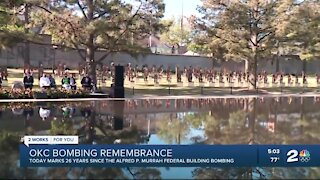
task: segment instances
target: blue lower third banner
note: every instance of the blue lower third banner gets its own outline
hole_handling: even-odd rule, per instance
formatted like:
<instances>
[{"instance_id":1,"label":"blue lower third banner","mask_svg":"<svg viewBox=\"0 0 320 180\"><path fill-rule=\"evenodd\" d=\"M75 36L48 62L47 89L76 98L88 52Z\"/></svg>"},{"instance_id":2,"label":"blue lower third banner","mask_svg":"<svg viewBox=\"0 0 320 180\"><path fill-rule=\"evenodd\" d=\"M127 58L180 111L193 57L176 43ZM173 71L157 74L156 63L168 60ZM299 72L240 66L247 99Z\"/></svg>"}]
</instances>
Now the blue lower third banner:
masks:
<instances>
[{"instance_id":1,"label":"blue lower third banner","mask_svg":"<svg viewBox=\"0 0 320 180\"><path fill-rule=\"evenodd\" d=\"M312 167L320 166L320 145L241 145L30 145L29 147L25 145L20 145L20 166L23 167Z\"/></svg>"}]
</instances>

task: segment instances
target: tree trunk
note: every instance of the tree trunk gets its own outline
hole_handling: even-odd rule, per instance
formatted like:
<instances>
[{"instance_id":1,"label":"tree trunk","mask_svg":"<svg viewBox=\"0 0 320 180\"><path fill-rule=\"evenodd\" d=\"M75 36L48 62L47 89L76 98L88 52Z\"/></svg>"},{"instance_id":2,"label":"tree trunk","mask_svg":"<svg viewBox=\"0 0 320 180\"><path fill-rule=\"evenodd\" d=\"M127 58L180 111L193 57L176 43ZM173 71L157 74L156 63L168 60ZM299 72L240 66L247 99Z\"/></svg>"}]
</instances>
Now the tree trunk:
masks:
<instances>
[{"instance_id":1,"label":"tree trunk","mask_svg":"<svg viewBox=\"0 0 320 180\"><path fill-rule=\"evenodd\" d=\"M93 142L95 139L95 133L96 121L95 117L96 119L96 113L94 109L92 112L91 110L91 114L89 118L88 116L87 124L88 122L88 126L87 129L88 127L86 134L87 139L87 143L92 144L93 144Z\"/></svg>"},{"instance_id":2,"label":"tree trunk","mask_svg":"<svg viewBox=\"0 0 320 180\"><path fill-rule=\"evenodd\" d=\"M96 84L97 80L96 75L96 63L93 61L89 62L87 62L87 66L86 70L87 68L87 73L91 78L93 83Z\"/></svg>"},{"instance_id":3,"label":"tree trunk","mask_svg":"<svg viewBox=\"0 0 320 180\"><path fill-rule=\"evenodd\" d=\"M24 57L24 73L28 70L30 69L30 44L27 40L27 42L25 42L25 47L24 54L23 59ZM25 18L24 31L25 33L29 33L29 28L27 26L29 23L29 5L27 4L25 4L25 8L24 17Z\"/></svg>"},{"instance_id":4,"label":"tree trunk","mask_svg":"<svg viewBox=\"0 0 320 180\"><path fill-rule=\"evenodd\" d=\"M245 71L246 73L250 71L249 68L249 62L250 61L246 60L245 61L244 73Z\"/></svg>"},{"instance_id":5,"label":"tree trunk","mask_svg":"<svg viewBox=\"0 0 320 180\"><path fill-rule=\"evenodd\" d=\"M257 90L257 79L258 81L257 76L257 55L255 52L253 56L252 62L248 63L251 65L249 65L249 69L248 73L250 73L249 80L249 89L252 89Z\"/></svg>"},{"instance_id":6,"label":"tree trunk","mask_svg":"<svg viewBox=\"0 0 320 180\"><path fill-rule=\"evenodd\" d=\"M253 74L254 78L253 76L253 83L251 79L250 78L250 83L253 87L250 88L257 89L257 58L258 58L257 54L258 42L257 43L258 33L256 32L254 33L253 34L251 38L252 42L252 56L250 65L251 65L250 69L250 73Z\"/></svg>"},{"instance_id":7,"label":"tree trunk","mask_svg":"<svg viewBox=\"0 0 320 180\"><path fill-rule=\"evenodd\" d=\"M254 83L253 86L254 84L254 89L257 89L257 55L255 51L254 53L254 58L253 56L254 62L254 70L253 68L254 74Z\"/></svg>"},{"instance_id":8,"label":"tree trunk","mask_svg":"<svg viewBox=\"0 0 320 180\"><path fill-rule=\"evenodd\" d=\"M92 31L89 35L86 45L86 73L92 78L92 82L96 84L96 70L95 53L94 38L94 34ZM94 9L93 0L88 0L87 3L88 11L87 15L87 19L88 23L92 21L93 21Z\"/></svg>"},{"instance_id":9,"label":"tree trunk","mask_svg":"<svg viewBox=\"0 0 320 180\"><path fill-rule=\"evenodd\" d=\"M89 47L86 48L86 73L91 77L93 82L96 83L96 62L94 60L94 49L95 48L87 46Z\"/></svg>"},{"instance_id":10,"label":"tree trunk","mask_svg":"<svg viewBox=\"0 0 320 180\"><path fill-rule=\"evenodd\" d=\"M255 135L255 129L256 115L257 101L256 103L257 99L255 98L254 98L250 100L250 105L252 102L252 108L251 115L249 115L250 119L249 120L250 136L249 144L256 144Z\"/></svg>"},{"instance_id":11,"label":"tree trunk","mask_svg":"<svg viewBox=\"0 0 320 180\"><path fill-rule=\"evenodd\" d=\"M250 73L253 74L253 83L251 79L250 80L251 88L253 89L257 89L257 61L258 55L257 57L258 49L258 37L259 33L258 22L258 12L257 14L259 7L259 3L257 0L256 5L256 6L253 10L253 17L254 21L252 29L251 39L252 49L251 68L250 67L251 71Z\"/></svg>"}]
</instances>

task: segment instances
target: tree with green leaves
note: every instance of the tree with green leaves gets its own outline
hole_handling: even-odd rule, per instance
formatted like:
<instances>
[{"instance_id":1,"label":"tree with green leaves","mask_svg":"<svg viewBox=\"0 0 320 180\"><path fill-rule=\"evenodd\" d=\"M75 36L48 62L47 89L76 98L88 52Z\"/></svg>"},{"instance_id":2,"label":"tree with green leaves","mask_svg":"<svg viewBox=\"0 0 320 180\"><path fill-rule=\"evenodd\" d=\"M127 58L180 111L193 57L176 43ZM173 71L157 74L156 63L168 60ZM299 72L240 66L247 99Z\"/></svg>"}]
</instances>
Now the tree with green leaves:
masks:
<instances>
[{"instance_id":1,"label":"tree with green leaves","mask_svg":"<svg viewBox=\"0 0 320 180\"><path fill-rule=\"evenodd\" d=\"M183 25L180 24L182 23L177 23L182 20L180 20L177 22L173 20L171 20L172 24L170 26L168 30L161 34L161 35L160 39L168 45L172 47L174 46L178 49L182 46L187 46L191 41L191 29Z\"/></svg>"},{"instance_id":2,"label":"tree with green leaves","mask_svg":"<svg viewBox=\"0 0 320 180\"><path fill-rule=\"evenodd\" d=\"M309 0L307 1L302 1L301 5L296 7L293 15L288 17L288 21L284 22L283 25L284 28L279 31L280 36L285 36L286 43L284 45L283 49L285 49L287 53L291 53L298 54L302 60L311 60L315 58L320 56L320 14L319 10L320 6L320 1Z\"/></svg>"},{"instance_id":3,"label":"tree with green leaves","mask_svg":"<svg viewBox=\"0 0 320 180\"><path fill-rule=\"evenodd\" d=\"M86 62L87 66L87 72L96 79L96 64L103 61L110 53L122 51L132 54L147 52L147 49L141 46L138 41L147 37L151 34L155 34L162 26L159 19L163 17L165 6L162 0L132 0L130 4L126 1L118 0L112 0L108 1L102 0L57 0L53 1L43 0L44 2L35 6L37 11L32 15L32 20L31 24L35 27L42 27L42 32L52 35L53 42L64 47L68 47L76 49L82 60ZM103 50L107 52L98 58L96 55L96 51Z\"/></svg>"},{"instance_id":4,"label":"tree with green leaves","mask_svg":"<svg viewBox=\"0 0 320 180\"><path fill-rule=\"evenodd\" d=\"M24 36L23 27L23 23L18 17L18 16L23 10L24 9L20 7L23 2L22 0L16 0L18 1L10 0L5 0L0 2L0 48L3 49L11 47L17 43L22 41L24 39L23 34Z\"/></svg>"},{"instance_id":5,"label":"tree with green leaves","mask_svg":"<svg viewBox=\"0 0 320 180\"><path fill-rule=\"evenodd\" d=\"M33 6L42 2L44 0L5 0L0 2L0 48L10 48L19 43L24 43L24 50L22 56L24 59L25 68L30 65L30 42L37 42L41 40L37 35L39 34L36 32L30 31L30 16Z\"/></svg>"},{"instance_id":6,"label":"tree with green leaves","mask_svg":"<svg viewBox=\"0 0 320 180\"><path fill-rule=\"evenodd\" d=\"M300 2L296 2L295 0L256 0L240 1L218 0L202 0L203 4L199 9L199 12L204 16L194 20L194 25L206 38L208 50L216 57L221 57L227 60L246 61L246 69L251 75L250 82L253 88L257 88L257 68L259 60L274 55L277 49L277 44L284 39L280 31L284 26L285 22L287 22L289 16L294 13L294 7L299 5Z\"/></svg>"}]
</instances>

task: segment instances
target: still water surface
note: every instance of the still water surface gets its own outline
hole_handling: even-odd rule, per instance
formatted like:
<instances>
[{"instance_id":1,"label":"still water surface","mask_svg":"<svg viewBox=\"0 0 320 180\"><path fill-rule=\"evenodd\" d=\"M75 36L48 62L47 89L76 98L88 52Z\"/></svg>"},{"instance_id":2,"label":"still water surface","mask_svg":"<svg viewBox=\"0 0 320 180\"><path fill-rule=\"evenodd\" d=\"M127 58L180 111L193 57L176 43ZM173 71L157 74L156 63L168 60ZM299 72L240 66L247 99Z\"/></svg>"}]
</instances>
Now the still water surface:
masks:
<instances>
[{"instance_id":1,"label":"still water surface","mask_svg":"<svg viewBox=\"0 0 320 180\"><path fill-rule=\"evenodd\" d=\"M320 168L124 168L120 169L98 168L19 168L19 139L25 135L79 135L81 143L86 144L96 143L101 144L111 144L118 142L125 144L208 144L212 145L219 144L320 144L320 98L300 98L280 97L278 98L248 98L228 99L224 98L208 99L178 99L158 100L154 99L142 100L75 102L54 103L50 102L28 103L14 103L0 104L0 178L22 178L55 179L59 178L80 179L102 178L125 179L200 179L225 178L276 179L280 178L303 179L320 179Z\"/></svg>"}]
</instances>

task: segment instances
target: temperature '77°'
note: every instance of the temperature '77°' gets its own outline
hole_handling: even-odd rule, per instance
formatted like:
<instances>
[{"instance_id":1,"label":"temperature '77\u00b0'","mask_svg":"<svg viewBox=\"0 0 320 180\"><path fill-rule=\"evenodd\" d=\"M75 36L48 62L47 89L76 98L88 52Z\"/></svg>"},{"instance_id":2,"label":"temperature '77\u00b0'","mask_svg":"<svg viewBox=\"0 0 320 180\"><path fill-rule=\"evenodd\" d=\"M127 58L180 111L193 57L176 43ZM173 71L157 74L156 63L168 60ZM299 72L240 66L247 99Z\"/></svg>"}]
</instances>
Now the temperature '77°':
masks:
<instances>
[{"instance_id":1,"label":"temperature '77\u00b0'","mask_svg":"<svg viewBox=\"0 0 320 180\"><path fill-rule=\"evenodd\" d=\"M278 157L270 157L270 162L275 163L279 161L281 159Z\"/></svg>"}]
</instances>

